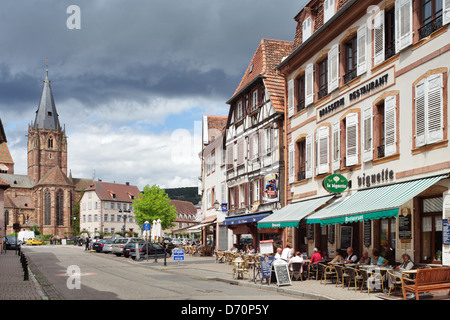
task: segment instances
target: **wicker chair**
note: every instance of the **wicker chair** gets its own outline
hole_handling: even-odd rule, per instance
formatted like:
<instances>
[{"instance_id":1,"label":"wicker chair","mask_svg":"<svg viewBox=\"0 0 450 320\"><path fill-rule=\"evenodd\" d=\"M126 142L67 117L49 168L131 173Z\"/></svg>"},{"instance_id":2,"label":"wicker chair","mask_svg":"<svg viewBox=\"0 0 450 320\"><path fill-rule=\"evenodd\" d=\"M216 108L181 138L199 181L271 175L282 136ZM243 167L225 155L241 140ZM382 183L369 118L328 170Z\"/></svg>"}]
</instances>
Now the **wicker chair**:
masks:
<instances>
[{"instance_id":1,"label":"wicker chair","mask_svg":"<svg viewBox=\"0 0 450 320\"><path fill-rule=\"evenodd\" d=\"M323 279L325 284L326 286L327 278L331 278L332 281L332 279L337 277L336 271L334 267L332 266L327 266L321 263L318 263L318 274L321 273L320 282L321 284Z\"/></svg>"},{"instance_id":2,"label":"wicker chair","mask_svg":"<svg viewBox=\"0 0 450 320\"><path fill-rule=\"evenodd\" d=\"M354 268L348 267L346 267L346 272L349 276L348 289L350 289L350 284L354 281L355 291L357 291L358 285L359 282L363 282L363 277L357 272L359 271Z\"/></svg>"},{"instance_id":3,"label":"wicker chair","mask_svg":"<svg viewBox=\"0 0 450 320\"><path fill-rule=\"evenodd\" d=\"M403 290L404 282L401 276L393 273L392 271L388 270L386 274L388 280L389 288L388 296L390 296L391 291L397 287L400 286L403 294Z\"/></svg>"},{"instance_id":4,"label":"wicker chair","mask_svg":"<svg viewBox=\"0 0 450 320\"><path fill-rule=\"evenodd\" d=\"M337 265L336 264L335 268L337 276L336 287L338 284L342 284L343 289L344 288L346 279L348 280L350 279L349 275L345 272L345 268L343 266Z\"/></svg>"}]
</instances>

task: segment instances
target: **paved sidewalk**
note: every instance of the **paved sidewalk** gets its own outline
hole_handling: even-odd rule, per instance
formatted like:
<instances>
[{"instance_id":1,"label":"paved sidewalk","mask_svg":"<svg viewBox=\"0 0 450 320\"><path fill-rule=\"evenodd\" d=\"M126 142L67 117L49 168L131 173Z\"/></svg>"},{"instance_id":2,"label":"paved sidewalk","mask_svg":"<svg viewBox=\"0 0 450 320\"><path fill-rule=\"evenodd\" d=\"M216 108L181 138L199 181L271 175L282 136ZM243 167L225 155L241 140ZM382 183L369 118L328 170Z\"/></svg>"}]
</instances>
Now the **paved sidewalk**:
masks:
<instances>
[{"instance_id":1,"label":"paved sidewalk","mask_svg":"<svg viewBox=\"0 0 450 320\"><path fill-rule=\"evenodd\" d=\"M187 255L184 262L174 262L172 257L167 260L167 266L163 265L163 259L158 259L157 264L151 259L138 262L130 260L130 263L136 264L144 267L153 268L171 273L180 274L203 280L227 282L231 284L257 288L263 290L269 290L287 294L299 296L307 299L322 300L383 300L387 298L387 295L377 292L372 292L368 295L367 291L360 292L351 287L348 291L347 287L338 286L328 281L326 285L322 282L314 280L296 281L292 281L292 285L282 286L278 287L276 283L267 284L255 283L249 279L241 280L234 280L232 276L232 266L225 263L215 263L215 257L194 257Z\"/></svg>"},{"instance_id":2,"label":"paved sidewalk","mask_svg":"<svg viewBox=\"0 0 450 320\"><path fill-rule=\"evenodd\" d=\"M20 261L20 256L13 250L7 250L6 253L0 254L0 300L46 300L47 298L41 289L33 274L29 271L29 280L24 281L24 274L21 262Z\"/></svg>"}]
</instances>

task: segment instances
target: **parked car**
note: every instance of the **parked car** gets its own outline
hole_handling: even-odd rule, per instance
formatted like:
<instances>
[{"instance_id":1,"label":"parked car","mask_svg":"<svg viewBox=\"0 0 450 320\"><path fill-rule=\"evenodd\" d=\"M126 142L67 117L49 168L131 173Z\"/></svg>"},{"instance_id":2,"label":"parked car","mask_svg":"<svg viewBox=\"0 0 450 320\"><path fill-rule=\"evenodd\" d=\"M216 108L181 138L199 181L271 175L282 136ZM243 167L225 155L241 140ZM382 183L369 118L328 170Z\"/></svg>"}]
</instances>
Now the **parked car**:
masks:
<instances>
[{"instance_id":1,"label":"parked car","mask_svg":"<svg viewBox=\"0 0 450 320\"><path fill-rule=\"evenodd\" d=\"M129 253L131 248L135 248L137 242L139 246L146 242L142 239L138 238L131 238L131 240L124 246L123 251L123 256L127 258L130 257Z\"/></svg>"},{"instance_id":2,"label":"parked car","mask_svg":"<svg viewBox=\"0 0 450 320\"><path fill-rule=\"evenodd\" d=\"M181 239L177 239L176 238L172 239L172 244L177 245L181 245L182 244Z\"/></svg>"},{"instance_id":3,"label":"parked car","mask_svg":"<svg viewBox=\"0 0 450 320\"><path fill-rule=\"evenodd\" d=\"M43 240L38 238L31 238L33 239L29 239L26 241L27 245L41 245L43 244Z\"/></svg>"},{"instance_id":4,"label":"parked car","mask_svg":"<svg viewBox=\"0 0 450 320\"><path fill-rule=\"evenodd\" d=\"M102 251L104 253L108 253L112 252L112 246L114 242L114 239L104 239L108 241L106 243L105 241Z\"/></svg>"},{"instance_id":5,"label":"parked car","mask_svg":"<svg viewBox=\"0 0 450 320\"><path fill-rule=\"evenodd\" d=\"M123 249L125 245L129 243L132 239L140 239L138 238L134 238L130 237L132 238L119 238L115 240L112 246L112 252L117 256L121 256L123 253Z\"/></svg>"},{"instance_id":6,"label":"parked car","mask_svg":"<svg viewBox=\"0 0 450 320\"><path fill-rule=\"evenodd\" d=\"M148 257L154 259L155 257L155 252L157 258L164 258L164 248L158 243L149 243L148 252ZM146 247L146 243L145 242L139 246L139 248L140 260L145 259L147 251ZM135 260L137 255L136 252L135 247L131 247L129 253L130 255L133 260ZM166 258L170 257L172 253L172 250L167 248L166 251Z\"/></svg>"},{"instance_id":7,"label":"parked car","mask_svg":"<svg viewBox=\"0 0 450 320\"><path fill-rule=\"evenodd\" d=\"M110 239L101 239L92 244L92 249L99 253L100 252L102 252L106 244L112 244L112 240Z\"/></svg>"},{"instance_id":8,"label":"parked car","mask_svg":"<svg viewBox=\"0 0 450 320\"><path fill-rule=\"evenodd\" d=\"M6 236L6 242L5 249L7 250L9 249L14 250L20 247L21 243L21 241L17 239L17 242L15 236Z\"/></svg>"}]
</instances>

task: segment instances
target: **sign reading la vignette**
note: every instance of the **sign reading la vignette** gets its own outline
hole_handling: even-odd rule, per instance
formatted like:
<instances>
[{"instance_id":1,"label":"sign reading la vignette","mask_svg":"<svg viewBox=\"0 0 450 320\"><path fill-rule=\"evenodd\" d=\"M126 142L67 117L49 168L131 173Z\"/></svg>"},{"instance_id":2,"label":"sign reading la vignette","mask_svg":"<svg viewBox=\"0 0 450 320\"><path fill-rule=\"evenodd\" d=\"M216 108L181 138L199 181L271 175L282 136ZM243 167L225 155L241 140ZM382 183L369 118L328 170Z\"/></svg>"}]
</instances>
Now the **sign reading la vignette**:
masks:
<instances>
[{"instance_id":1,"label":"sign reading la vignette","mask_svg":"<svg viewBox=\"0 0 450 320\"><path fill-rule=\"evenodd\" d=\"M348 180L343 176L339 174L332 174L325 178L322 183L323 183L323 187L328 191L334 193L340 193L344 191L348 188Z\"/></svg>"}]
</instances>

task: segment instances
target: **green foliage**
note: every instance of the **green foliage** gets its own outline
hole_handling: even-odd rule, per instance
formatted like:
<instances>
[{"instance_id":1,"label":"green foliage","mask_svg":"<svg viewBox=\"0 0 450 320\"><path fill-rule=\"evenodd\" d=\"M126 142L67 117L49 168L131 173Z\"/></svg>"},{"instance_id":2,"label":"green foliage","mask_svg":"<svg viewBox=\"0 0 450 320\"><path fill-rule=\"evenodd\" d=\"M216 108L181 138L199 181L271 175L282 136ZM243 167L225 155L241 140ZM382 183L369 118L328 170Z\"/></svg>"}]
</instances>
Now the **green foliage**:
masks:
<instances>
[{"instance_id":1,"label":"green foliage","mask_svg":"<svg viewBox=\"0 0 450 320\"><path fill-rule=\"evenodd\" d=\"M170 205L170 199L166 192L157 185L150 186L146 185L140 195L133 200L133 208L138 225L142 226L145 220L152 224L153 220L161 219L161 226L162 230L167 229L173 226L173 222L177 216L176 208L172 205Z\"/></svg>"},{"instance_id":2,"label":"green foliage","mask_svg":"<svg viewBox=\"0 0 450 320\"><path fill-rule=\"evenodd\" d=\"M171 188L165 189L165 191L168 195L170 199L175 200L179 200L192 202L195 206L196 205L201 201L201 197L198 193L198 187L183 187L181 188Z\"/></svg>"}]
</instances>

